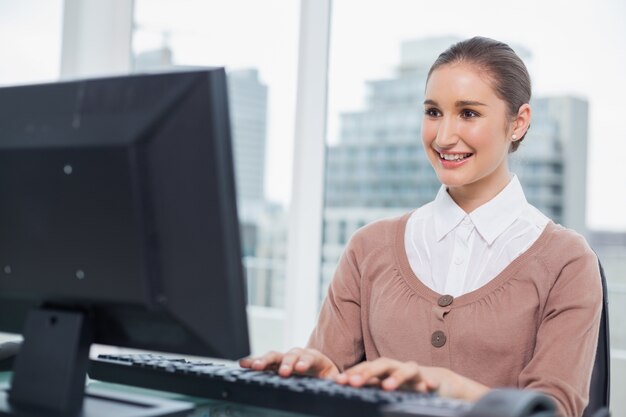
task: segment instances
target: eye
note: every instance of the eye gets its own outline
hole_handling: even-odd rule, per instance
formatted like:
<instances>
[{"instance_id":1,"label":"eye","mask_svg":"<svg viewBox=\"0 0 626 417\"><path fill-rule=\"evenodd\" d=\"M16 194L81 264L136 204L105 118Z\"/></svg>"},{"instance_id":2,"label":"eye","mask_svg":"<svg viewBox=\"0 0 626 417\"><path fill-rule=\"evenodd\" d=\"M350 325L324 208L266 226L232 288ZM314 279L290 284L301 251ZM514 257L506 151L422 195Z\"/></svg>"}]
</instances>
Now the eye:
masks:
<instances>
[{"instance_id":1,"label":"eye","mask_svg":"<svg viewBox=\"0 0 626 417\"><path fill-rule=\"evenodd\" d=\"M428 108L426 109L425 109L424 113L426 116L435 118L441 116L441 112L438 109L434 108Z\"/></svg>"},{"instance_id":2,"label":"eye","mask_svg":"<svg viewBox=\"0 0 626 417\"><path fill-rule=\"evenodd\" d=\"M461 111L461 117L467 119L478 117L480 115L476 112L471 110L465 109Z\"/></svg>"}]
</instances>

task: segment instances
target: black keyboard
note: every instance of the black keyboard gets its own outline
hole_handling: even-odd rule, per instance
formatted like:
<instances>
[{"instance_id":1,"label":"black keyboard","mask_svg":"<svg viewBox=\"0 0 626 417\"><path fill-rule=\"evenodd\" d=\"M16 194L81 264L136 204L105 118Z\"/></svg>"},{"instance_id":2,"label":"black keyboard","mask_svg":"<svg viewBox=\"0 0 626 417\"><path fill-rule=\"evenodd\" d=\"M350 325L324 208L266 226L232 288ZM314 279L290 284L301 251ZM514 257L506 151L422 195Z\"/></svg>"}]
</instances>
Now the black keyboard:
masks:
<instances>
[{"instance_id":1,"label":"black keyboard","mask_svg":"<svg viewBox=\"0 0 626 417\"><path fill-rule=\"evenodd\" d=\"M324 417L350 417L385 416L384 407L410 401L412 415L416 417L458 417L470 409L469 403L441 398L436 395L405 391L386 391L373 387L356 388L340 385L331 380L296 375L286 378L269 371L256 371L206 362L188 361L184 359L173 359L151 354L134 354L130 355L102 355L90 361L89 377L93 379L178 393L198 397L223 400L244 404Z\"/></svg>"}]
</instances>

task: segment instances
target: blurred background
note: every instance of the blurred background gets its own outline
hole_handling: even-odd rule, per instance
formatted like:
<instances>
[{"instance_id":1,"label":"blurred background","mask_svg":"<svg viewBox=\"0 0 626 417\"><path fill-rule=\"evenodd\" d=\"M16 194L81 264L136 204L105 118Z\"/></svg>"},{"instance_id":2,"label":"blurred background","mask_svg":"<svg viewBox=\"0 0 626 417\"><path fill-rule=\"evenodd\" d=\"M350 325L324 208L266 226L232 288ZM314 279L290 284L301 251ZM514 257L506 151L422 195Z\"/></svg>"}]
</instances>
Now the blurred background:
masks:
<instances>
[{"instance_id":1,"label":"blurred background","mask_svg":"<svg viewBox=\"0 0 626 417\"><path fill-rule=\"evenodd\" d=\"M440 185L421 147L422 104L426 73L437 55L454 42L479 34L509 43L528 65L533 84L533 123L526 139L513 158L512 169L519 176L529 201L552 219L585 235L603 263L608 281L610 305L613 416L626 416L626 402L616 394L626 391L626 305L626 163L626 125L622 121L626 113L626 2L619 0L526 1L512 2L491 0L420 2L409 0L108 0L0 0L0 86L45 82L85 77L169 70L184 67L225 66L228 74L240 219L247 281L252 350L256 353L305 343L341 252L354 230L374 220L404 213L433 199Z\"/></svg>"}]
</instances>

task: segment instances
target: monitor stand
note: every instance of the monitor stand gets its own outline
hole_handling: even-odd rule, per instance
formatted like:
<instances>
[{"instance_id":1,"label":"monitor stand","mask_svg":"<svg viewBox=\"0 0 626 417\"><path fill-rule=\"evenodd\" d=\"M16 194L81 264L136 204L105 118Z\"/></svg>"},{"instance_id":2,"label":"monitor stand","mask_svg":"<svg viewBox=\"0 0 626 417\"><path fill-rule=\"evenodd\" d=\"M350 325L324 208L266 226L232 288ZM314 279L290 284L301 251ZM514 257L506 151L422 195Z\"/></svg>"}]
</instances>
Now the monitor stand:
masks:
<instances>
[{"instance_id":1,"label":"monitor stand","mask_svg":"<svg viewBox=\"0 0 626 417\"><path fill-rule=\"evenodd\" d=\"M89 388L85 394L85 384L89 355L89 349L94 339L93 328L89 314L80 311L49 308L34 309L28 314L23 334L24 340L14 364L12 381L10 390L0 392L0 416L18 416L23 417L48 416L105 417L103 416L132 417L182 416L193 410L193 404L107 390Z\"/></svg>"}]
</instances>

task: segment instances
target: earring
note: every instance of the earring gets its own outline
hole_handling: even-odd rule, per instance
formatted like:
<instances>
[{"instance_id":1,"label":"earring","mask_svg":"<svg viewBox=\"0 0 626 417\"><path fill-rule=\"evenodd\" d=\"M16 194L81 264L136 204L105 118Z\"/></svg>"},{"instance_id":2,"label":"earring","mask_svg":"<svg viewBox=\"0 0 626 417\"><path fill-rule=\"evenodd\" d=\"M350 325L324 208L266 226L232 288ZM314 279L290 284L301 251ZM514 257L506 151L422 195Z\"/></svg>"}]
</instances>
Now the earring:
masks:
<instances>
[{"instance_id":1,"label":"earring","mask_svg":"<svg viewBox=\"0 0 626 417\"><path fill-rule=\"evenodd\" d=\"M514 133L512 136L512 140L514 141L517 140L517 137Z\"/></svg>"}]
</instances>

